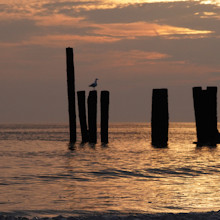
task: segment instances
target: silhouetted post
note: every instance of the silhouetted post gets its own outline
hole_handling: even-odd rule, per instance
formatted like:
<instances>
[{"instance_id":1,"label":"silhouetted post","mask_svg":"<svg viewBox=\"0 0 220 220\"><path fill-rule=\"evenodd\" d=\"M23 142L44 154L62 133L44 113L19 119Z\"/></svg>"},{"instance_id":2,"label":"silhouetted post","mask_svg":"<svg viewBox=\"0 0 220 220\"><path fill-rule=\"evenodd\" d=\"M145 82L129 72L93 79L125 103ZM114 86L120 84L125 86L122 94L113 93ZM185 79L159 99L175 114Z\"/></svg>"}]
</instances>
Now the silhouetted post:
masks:
<instances>
[{"instance_id":1,"label":"silhouetted post","mask_svg":"<svg viewBox=\"0 0 220 220\"><path fill-rule=\"evenodd\" d=\"M217 127L217 87L207 87L207 90L202 90L202 88L200 87L195 87L194 86L193 91L194 111L195 113L197 137L197 142L200 144L214 144L218 142L219 142L219 133Z\"/></svg>"},{"instance_id":2,"label":"silhouetted post","mask_svg":"<svg viewBox=\"0 0 220 220\"><path fill-rule=\"evenodd\" d=\"M108 130L109 114L109 91L101 91L101 142L105 144L108 143Z\"/></svg>"},{"instance_id":3,"label":"silhouetted post","mask_svg":"<svg viewBox=\"0 0 220 220\"><path fill-rule=\"evenodd\" d=\"M203 143L205 142L207 138L206 135L206 116L205 118L206 112L206 107L204 99L205 95L205 92L201 90L203 89L200 87L194 87L193 89L193 93L194 109L196 122L197 140L198 142Z\"/></svg>"},{"instance_id":4,"label":"silhouetted post","mask_svg":"<svg viewBox=\"0 0 220 220\"><path fill-rule=\"evenodd\" d=\"M81 129L82 143L84 143L88 142L89 138L88 137L88 132L87 127L86 114L85 97L85 91L79 91L77 92L78 104L78 109L80 124Z\"/></svg>"},{"instance_id":5,"label":"silhouetted post","mask_svg":"<svg viewBox=\"0 0 220 220\"><path fill-rule=\"evenodd\" d=\"M73 49L71 48L66 48L66 56L67 74L67 78L68 96L68 101L69 119L69 123L70 139L70 143L75 143L76 141L76 118L75 99L75 81L73 55Z\"/></svg>"},{"instance_id":6,"label":"silhouetted post","mask_svg":"<svg viewBox=\"0 0 220 220\"><path fill-rule=\"evenodd\" d=\"M95 90L89 92L88 103L88 118L89 136L89 143L97 143L97 91Z\"/></svg>"},{"instance_id":7,"label":"silhouetted post","mask_svg":"<svg viewBox=\"0 0 220 220\"><path fill-rule=\"evenodd\" d=\"M209 139L212 140L216 140L217 136L218 136L217 121L217 87L207 87L207 99L208 105L208 118L209 134Z\"/></svg>"},{"instance_id":8,"label":"silhouetted post","mask_svg":"<svg viewBox=\"0 0 220 220\"><path fill-rule=\"evenodd\" d=\"M166 89L153 89L152 102L152 108L151 125L151 129L152 145L160 147L167 147L168 137L169 115L168 112L168 90Z\"/></svg>"}]
</instances>

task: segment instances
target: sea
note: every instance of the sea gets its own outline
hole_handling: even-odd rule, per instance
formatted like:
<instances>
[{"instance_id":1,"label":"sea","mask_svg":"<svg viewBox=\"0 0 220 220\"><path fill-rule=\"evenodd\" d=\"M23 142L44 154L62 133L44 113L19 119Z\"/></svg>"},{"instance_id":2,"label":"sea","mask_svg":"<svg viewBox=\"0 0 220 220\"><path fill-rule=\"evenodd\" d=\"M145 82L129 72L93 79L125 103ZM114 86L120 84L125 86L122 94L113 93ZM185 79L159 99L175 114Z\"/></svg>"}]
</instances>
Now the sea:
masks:
<instances>
[{"instance_id":1,"label":"sea","mask_svg":"<svg viewBox=\"0 0 220 220\"><path fill-rule=\"evenodd\" d=\"M193 143L196 139L196 132L195 123L169 123L169 139L168 146L164 148L158 148L151 145L151 130L150 123L109 123L109 142L106 146L100 143L100 131L98 127L98 141L96 145L81 144L80 128L77 132L77 143L69 149L69 139L68 124L0 124L0 213L11 215L49 217L58 215L71 216L95 213L160 213L201 212L218 211L220 207L220 146L198 146Z\"/></svg>"}]
</instances>

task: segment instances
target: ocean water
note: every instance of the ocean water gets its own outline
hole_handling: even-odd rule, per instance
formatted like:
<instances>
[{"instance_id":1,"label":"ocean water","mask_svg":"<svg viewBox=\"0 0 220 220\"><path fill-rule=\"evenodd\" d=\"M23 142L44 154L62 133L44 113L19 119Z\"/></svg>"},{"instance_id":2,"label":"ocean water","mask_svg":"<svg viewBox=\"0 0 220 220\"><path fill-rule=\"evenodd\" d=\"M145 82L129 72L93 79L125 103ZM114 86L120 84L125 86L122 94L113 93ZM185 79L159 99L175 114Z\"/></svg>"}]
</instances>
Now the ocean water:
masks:
<instances>
[{"instance_id":1,"label":"ocean water","mask_svg":"<svg viewBox=\"0 0 220 220\"><path fill-rule=\"evenodd\" d=\"M156 148L151 146L150 133L150 123L111 123L109 131L109 145L101 146L100 141L94 146L87 144L81 146L79 130L78 135L79 141L73 150L68 149L68 126L64 124L56 124L0 125L0 213L28 216L49 216L62 215L67 216L78 215L96 212L101 213L132 213L191 212L217 211L220 207L220 146L208 146L198 147L193 143L196 139L195 123L170 123L168 148Z\"/></svg>"}]
</instances>

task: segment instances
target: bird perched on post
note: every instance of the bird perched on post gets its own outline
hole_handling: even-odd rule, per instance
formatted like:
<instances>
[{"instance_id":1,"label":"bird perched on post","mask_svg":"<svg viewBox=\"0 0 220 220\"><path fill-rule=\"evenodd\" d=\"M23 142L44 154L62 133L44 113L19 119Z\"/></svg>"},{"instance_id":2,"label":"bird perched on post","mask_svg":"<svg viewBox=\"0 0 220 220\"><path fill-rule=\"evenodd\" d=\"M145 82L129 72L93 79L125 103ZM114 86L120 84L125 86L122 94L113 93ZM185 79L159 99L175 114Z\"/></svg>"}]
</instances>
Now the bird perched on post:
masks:
<instances>
[{"instance_id":1,"label":"bird perched on post","mask_svg":"<svg viewBox=\"0 0 220 220\"><path fill-rule=\"evenodd\" d=\"M98 81L97 77L94 82L95 83L90 84L89 87L93 87L95 90L95 88L97 85L97 79Z\"/></svg>"}]
</instances>

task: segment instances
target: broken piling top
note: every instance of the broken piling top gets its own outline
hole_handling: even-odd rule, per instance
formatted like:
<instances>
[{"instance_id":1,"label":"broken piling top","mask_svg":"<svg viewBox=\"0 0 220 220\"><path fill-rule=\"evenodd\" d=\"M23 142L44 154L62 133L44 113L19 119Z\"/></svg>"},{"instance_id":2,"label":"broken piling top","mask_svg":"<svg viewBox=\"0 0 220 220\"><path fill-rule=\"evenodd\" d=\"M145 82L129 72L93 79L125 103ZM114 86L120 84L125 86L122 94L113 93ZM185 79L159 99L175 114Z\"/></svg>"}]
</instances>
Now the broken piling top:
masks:
<instances>
[{"instance_id":1,"label":"broken piling top","mask_svg":"<svg viewBox=\"0 0 220 220\"><path fill-rule=\"evenodd\" d=\"M202 144L214 144L218 143L220 139L219 137L219 133L217 127L217 87L209 87L208 86L206 90L204 90L203 91L201 87L193 87L193 94L194 108L196 125L197 137L197 143Z\"/></svg>"},{"instance_id":2,"label":"broken piling top","mask_svg":"<svg viewBox=\"0 0 220 220\"><path fill-rule=\"evenodd\" d=\"M70 139L70 143L75 143L76 141L76 118L75 99L75 76L73 54L73 48L68 47L67 49L66 47L66 58L67 76L67 82L68 98L68 102L69 120L69 125Z\"/></svg>"},{"instance_id":3,"label":"broken piling top","mask_svg":"<svg viewBox=\"0 0 220 220\"><path fill-rule=\"evenodd\" d=\"M97 91L95 90L91 91L90 90L89 94L87 102L88 102L88 119L89 137L89 143L95 144L96 142L97 144Z\"/></svg>"},{"instance_id":4,"label":"broken piling top","mask_svg":"<svg viewBox=\"0 0 220 220\"><path fill-rule=\"evenodd\" d=\"M168 90L163 88L164 89L153 89L152 98L152 103L151 122L151 131L152 145L159 147L165 147L167 146L168 138L169 115L168 110Z\"/></svg>"}]
</instances>

